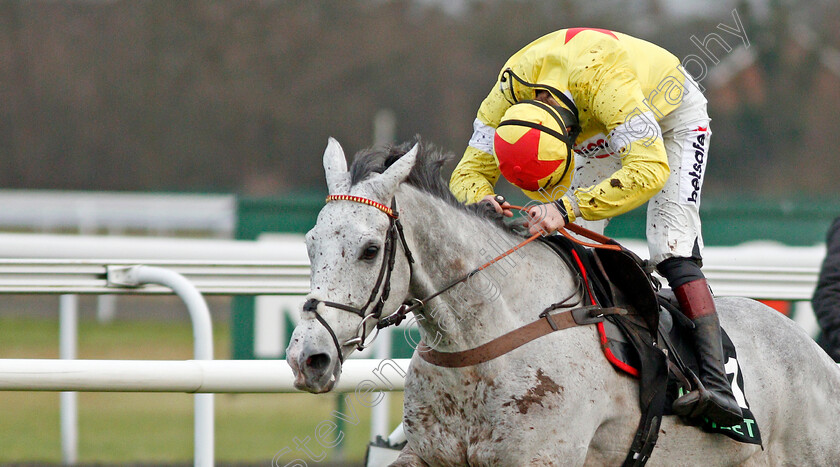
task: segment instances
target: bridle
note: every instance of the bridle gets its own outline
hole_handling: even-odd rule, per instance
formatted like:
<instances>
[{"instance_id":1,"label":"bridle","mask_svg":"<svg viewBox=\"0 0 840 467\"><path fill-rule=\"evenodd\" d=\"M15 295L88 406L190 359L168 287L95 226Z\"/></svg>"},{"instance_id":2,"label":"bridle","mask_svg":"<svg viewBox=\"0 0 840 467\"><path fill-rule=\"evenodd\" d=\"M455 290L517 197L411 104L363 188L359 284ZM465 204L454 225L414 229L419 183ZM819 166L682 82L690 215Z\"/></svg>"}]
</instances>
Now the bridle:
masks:
<instances>
[{"instance_id":1,"label":"bridle","mask_svg":"<svg viewBox=\"0 0 840 467\"><path fill-rule=\"evenodd\" d=\"M422 300L414 298L405 303L391 315L381 318L383 309L390 292L390 278L394 267L397 238L402 243L409 266L409 274L413 273L413 258L406 241L394 198L390 207L365 198L349 195L329 195L325 201L352 201L374 207L388 215L390 224L386 235L382 265L369 299L361 308L339 303L311 298L305 303L303 310L315 314L316 318L329 332L337 351L340 362L344 362L342 347L334 331L317 311L319 303L356 314L361 317L355 336L342 345L355 345L360 351L366 347L366 322L371 319L376 320L376 338L380 329L401 322L410 311L424 307L426 302L443 293L541 236L542 232L536 233L511 249ZM603 308L597 305L584 275L583 281L577 281L578 288L561 301L549 306L539 315L539 319L516 329L477 347L461 352L439 352L422 342L417 348L420 358L433 365L446 368L461 368L486 362L548 334L572 327L600 323L606 316L627 314L626 309L615 307ZM655 416L650 417L647 406L643 406L642 420L624 465L637 465L640 453L650 453L655 443L660 420ZM571 240L595 248L622 249L617 243L608 238L573 224L568 224L568 229L599 243L589 244L577 240L561 228L561 232ZM579 302L569 303L578 294L585 295L587 289L593 305L573 308ZM381 288L380 297L369 314L366 310L375 300ZM555 315L550 312L562 308L568 309ZM510 206L510 208L525 211L524 207Z\"/></svg>"},{"instance_id":2,"label":"bridle","mask_svg":"<svg viewBox=\"0 0 840 467\"><path fill-rule=\"evenodd\" d=\"M396 199L392 200L391 207L369 199L352 195L331 195L326 198L327 203L334 201L350 201L367 205L375 208L388 215L390 222L384 243L383 260L376 282L366 303L359 308L346 304L313 298L308 299L303 306L303 311L313 313L316 319L329 333L338 353L339 360L343 364L344 359L342 350L344 346L355 345L358 351L369 347L366 324L370 319L376 322L376 331L370 341L371 343L378 335L379 330L392 325L399 325L411 311L424 307L426 302L447 291L542 235L536 234L499 256L470 272L441 289L422 299L412 298L403 303L397 311L383 318L381 313L390 294L390 279L395 263L396 249L395 245L398 238L402 245L408 262L410 278L413 273L414 259L406 241L403 228L396 205ZM316 309L321 302L328 307L339 309L355 314L361 318L354 337L347 340L342 344L332 328ZM367 309L375 300L375 304L368 314ZM375 299L379 294L379 300Z\"/></svg>"},{"instance_id":3,"label":"bridle","mask_svg":"<svg viewBox=\"0 0 840 467\"><path fill-rule=\"evenodd\" d=\"M399 325L410 312L424 307L427 302L451 289L543 235L536 233L500 255L455 280L446 286L422 299L412 298L403 303L397 311L383 318L381 313L390 294L390 279L395 263L396 249L395 245L398 238L402 245L409 265L409 282L413 273L414 259L406 241L403 228L396 205L396 199L392 199L391 207L366 198L352 195L331 195L326 198L327 203L334 201L350 201L367 205L375 208L388 215L390 221L384 244L383 259L376 282L366 303L360 308L340 303L312 298L308 299L303 306L303 311L313 313L316 319L329 333L336 348L339 360L343 364L344 360L342 346L355 345L359 351L369 347L366 324L368 320L375 320L376 326L371 342L377 337L380 329L393 325ZM332 328L316 310L321 302L326 306L350 312L359 316L361 320L357 328L355 336L341 344ZM613 249L621 249L610 239L573 224L568 224L566 228L598 242L598 244L585 243L572 237L565 229L560 229L563 235L575 242L591 247ZM375 300L378 294L379 299L368 314L367 309ZM511 206L510 208L526 211L525 207Z\"/></svg>"},{"instance_id":4,"label":"bridle","mask_svg":"<svg viewBox=\"0 0 840 467\"><path fill-rule=\"evenodd\" d=\"M366 303L359 308L341 303L311 298L306 301L303 307L303 311L314 313L315 317L325 328L329 333L337 350L339 360L343 363L344 359L342 350L342 346L355 345L358 350L362 350L368 346L365 341L367 330L366 323L371 320L379 321L385 304L390 294L390 279L395 263L397 238L401 242L409 265L410 275L412 274L414 260L405 238L403 229L396 206L396 200L393 198L391 207L366 198L350 195L331 195L326 198L326 202L337 201L352 201L373 207L388 215L390 223L387 231L383 249L383 259L376 282ZM357 328L355 337L349 339L341 344L332 328L317 311L319 303L356 314L362 319ZM373 339L378 335L379 327L377 326ZM375 304L368 314L367 309L371 304ZM375 300L378 294L380 299Z\"/></svg>"}]
</instances>

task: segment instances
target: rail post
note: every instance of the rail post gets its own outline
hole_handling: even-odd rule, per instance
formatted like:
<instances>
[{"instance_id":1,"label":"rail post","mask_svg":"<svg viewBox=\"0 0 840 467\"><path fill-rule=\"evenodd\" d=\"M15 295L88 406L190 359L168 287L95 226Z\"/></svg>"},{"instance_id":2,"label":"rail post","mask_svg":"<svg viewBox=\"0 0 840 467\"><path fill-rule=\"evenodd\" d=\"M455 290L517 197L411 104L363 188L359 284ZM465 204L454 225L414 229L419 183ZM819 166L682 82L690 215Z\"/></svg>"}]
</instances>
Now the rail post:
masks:
<instances>
[{"instance_id":1,"label":"rail post","mask_svg":"<svg viewBox=\"0 0 840 467\"><path fill-rule=\"evenodd\" d=\"M62 464L67 465L75 465L78 461L78 411L77 406L78 396L77 392L60 392L60 416ZM60 313L59 355L61 359L73 359L77 358L78 316L78 296L74 294L60 295Z\"/></svg>"},{"instance_id":2,"label":"rail post","mask_svg":"<svg viewBox=\"0 0 840 467\"><path fill-rule=\"evenodd\" d=\"M211 317L205 300L196 287L183 276L173 271L159 267L136 265L138 266L109 266L107 270L108 283L117 286L138 287L147 284L157 284L170 288L185 303L192 321L194 340L194 359L199 360L213 360L213 341ZM194 444L194 466L199 467L212 467L214 463L214 394L194 394L194 423L195 429Z\"/></svg>"}]
</instances>

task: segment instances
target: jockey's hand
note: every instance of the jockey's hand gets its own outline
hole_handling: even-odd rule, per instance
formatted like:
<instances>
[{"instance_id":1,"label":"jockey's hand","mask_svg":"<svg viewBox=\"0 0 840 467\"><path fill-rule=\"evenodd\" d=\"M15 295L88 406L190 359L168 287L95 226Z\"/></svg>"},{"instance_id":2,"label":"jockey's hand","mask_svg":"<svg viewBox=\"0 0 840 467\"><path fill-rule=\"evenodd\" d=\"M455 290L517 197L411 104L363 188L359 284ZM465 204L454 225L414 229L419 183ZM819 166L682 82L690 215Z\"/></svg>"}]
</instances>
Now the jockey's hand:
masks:
<instances>
[{"instance_id":1,"label":"jockey's hand","mask_svg":"<svg viewBox=\"0 0 840 467\"><path fill-rule=\"evenodd\" d=\"M513 213L511 209L511 205L506 200L500 205L496 199L496 195L486 195L480 202L486 202L490 204L496 212L502 214L506 217L512 217Z\"/></svg>"},{"instance_id":2,"label":"jockey's hand","mask_svg":"<svg viewBox=\"0 0 840 467\"><path fill-rule=\"evenodd\" d=\"M528 214L530 219L527 225L531 234L542 233L546 235L550 234L565 226L565 222L563 217L557 208L552 202L547 204L541 204L533 206L528 209Z\"/></svg>"}]
</instances>

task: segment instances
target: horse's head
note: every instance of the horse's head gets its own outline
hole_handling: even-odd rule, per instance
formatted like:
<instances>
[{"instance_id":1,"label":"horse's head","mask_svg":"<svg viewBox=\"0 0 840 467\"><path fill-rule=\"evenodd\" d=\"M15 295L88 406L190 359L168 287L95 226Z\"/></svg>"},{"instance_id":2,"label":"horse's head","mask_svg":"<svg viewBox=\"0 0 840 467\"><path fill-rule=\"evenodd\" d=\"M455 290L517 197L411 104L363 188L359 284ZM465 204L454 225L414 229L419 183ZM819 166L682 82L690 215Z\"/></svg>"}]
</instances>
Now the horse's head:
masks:
<instances>
[{"instance_id":1,"label":"horse's head","mask_svg":"<svg viewBox=\"0 0 840 467\"><path fill-rule=\"evenodd\" d=\"M365 179L352 185L344 153L337 141L331 138L324 155L324 165L330 198L319 214L315 227L307 233L306 241L311 267L311 291L302 311L302 317L292 336L286 355L295 376L295 387L315 393L327 392L332 389L340 376L343 360L355 349L365 346L365 338L374 333L378 317L394 311L407 296L410 277L408 261L402 251L401 240L396 228L396 217L388 212L399 184L405 180L414 164L417 146L396 161L382 173L374 173Z\"/></svg>"}]
</instances>

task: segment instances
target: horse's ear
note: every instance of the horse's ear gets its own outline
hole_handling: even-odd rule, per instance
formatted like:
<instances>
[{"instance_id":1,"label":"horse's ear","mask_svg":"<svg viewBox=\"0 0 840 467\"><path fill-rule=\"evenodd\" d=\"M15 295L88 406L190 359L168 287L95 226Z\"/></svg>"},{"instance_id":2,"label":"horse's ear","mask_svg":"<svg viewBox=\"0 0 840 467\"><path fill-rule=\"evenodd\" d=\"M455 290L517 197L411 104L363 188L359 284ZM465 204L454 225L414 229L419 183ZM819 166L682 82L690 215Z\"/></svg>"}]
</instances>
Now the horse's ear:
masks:
<instances>
[{"instance_id":1,"label":"horse's ear","mask_svg":"<svg viewBox=\"0 0 840 467\"><path fill-rule=\"evenodd\" d=\"M417 143L406 153L398 159L387 169L380 175L372 180L372 187L376 190L378 194L384 198L389 198L395 191L398 185L404 181L409 174L415 163L417 155L419 151L419 143Z\"/></svg>"},{"instance_id":2,"label":"horse's ear","mask_svg":"<svg viewBox=\"0 0 840 467\"><path fill-rule=\"evenodd\" d=\"M329 194L345 194L349 190L350 182L350 175L347 169L347 164L343 149L335 138L330 137L324 155L323 163L327 182L328 190Z\"/></svg>"}]
</instances>

